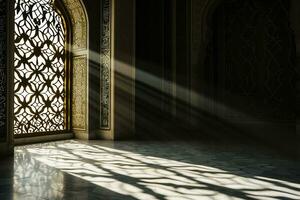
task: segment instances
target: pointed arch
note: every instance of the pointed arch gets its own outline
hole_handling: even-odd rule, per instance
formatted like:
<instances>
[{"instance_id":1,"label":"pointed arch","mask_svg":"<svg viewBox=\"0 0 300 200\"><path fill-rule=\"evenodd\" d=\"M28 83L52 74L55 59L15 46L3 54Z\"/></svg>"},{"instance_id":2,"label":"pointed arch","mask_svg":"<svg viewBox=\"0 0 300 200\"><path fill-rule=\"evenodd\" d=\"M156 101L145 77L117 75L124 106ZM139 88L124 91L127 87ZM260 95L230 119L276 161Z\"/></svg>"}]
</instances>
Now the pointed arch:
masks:
<instances>
[{"instance_id":1,"label":"pointed arch","mask_svg":"<svg viewBox=\"0 0 300 200\"><path fill-rule=\"evenodd\" d=\"M70 56L69 60L70 64L70 79L71 83L69 87L72 89L69 100L71 105L71 118L69 119L70 129L72 133L74 133L76 138L88 139L88 80L89 39L88 41L89 30L88 15L85 6L81 0L53 0L54 7L63 14L66 21L66 26L71 29L72 34L70 42L67 45ZM13 62L14 54L13 50L8 50L8 54L7 93L8 94L7 103L8 108L7 111L7 125L8 123L7 133L10 143L13 143L13 107L14 99L13 101L14 92L13 86L14 74L14 64ZM8 46L14 46L14 8L15 1L8 1L9 14L8 21L8 29L7 33L8 37ZM64 139L64 135L57 138ZM68 134L67 139L72 135Z\"/></svg>"}]
</instances>

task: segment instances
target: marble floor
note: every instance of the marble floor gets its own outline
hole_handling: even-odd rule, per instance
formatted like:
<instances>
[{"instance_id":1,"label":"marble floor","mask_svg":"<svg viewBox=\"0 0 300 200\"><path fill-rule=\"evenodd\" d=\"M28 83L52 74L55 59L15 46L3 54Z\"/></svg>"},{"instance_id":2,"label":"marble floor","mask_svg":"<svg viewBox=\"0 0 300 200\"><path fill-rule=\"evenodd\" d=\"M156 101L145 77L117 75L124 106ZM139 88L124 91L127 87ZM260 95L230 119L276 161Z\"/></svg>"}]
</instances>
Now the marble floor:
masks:
<instances>
[{"instance_id":1,"label":"marble floor","mask_svg":"<svg viewBox=\"0 0 300 200\"><path fill-rule=\"evenodd\" d=\"M264 199L268 200L279 199L300 199L300 166L299 161L286 159L274 153L258 148L245 145L220 145L186 142L113 142L100 141L85 142L74 140L63 141L40 144L21 146L15 148L14 158L0 161L0 200L10 199L23 200L29 199L48 200L64 199L81 200L89 199L120 200L200 200L255 199Z\"/></svg>"}]
</instances>

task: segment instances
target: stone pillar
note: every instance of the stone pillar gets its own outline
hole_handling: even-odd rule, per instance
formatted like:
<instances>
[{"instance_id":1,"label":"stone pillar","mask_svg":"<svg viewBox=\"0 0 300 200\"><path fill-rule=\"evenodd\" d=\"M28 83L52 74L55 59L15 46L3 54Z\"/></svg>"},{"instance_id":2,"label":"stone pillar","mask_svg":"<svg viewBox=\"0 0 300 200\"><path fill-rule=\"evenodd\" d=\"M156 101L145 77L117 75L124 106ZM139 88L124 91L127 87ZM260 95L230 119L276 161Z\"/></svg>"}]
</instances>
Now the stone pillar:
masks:
<instances>
[{"instance_id":1,"label":"stone pillar","mask_svg":"<svg viewBox=\"0 0 300 200\"><path fill-rule=\"evenodd\" d=\"M135 107L135 34L135 0L129 0L125 1L119 0L102 0L101 7L101 31L100 64L100 130L97 135L97 138L113 140L130 138L134 135Z\"/></svg>"},{"instance_id":2,"label":"stone pillar","mask_svg":"<svg viewBox=\"0 0 300 200\"><path fill-rule=\"evenodd\" d=\"M114 127L114 139L118 140L121 139L128 139L134 137L135 109L135 0L115 0L113 13L114 15L114 30L113 35L114 39L113 48L113 78L112 82L113 86L113 104L112 111Z\"/></svg>"},{"instance_id":3,"label":"stone pillar","mask_svg":"<svg viewBox=\"0 0 300 200\"><path fill-rule=\"evenodd\" d=\"M291 0L291 26L293 30L295 38L296 58L296 70L297 76L295 77L299 77L299 75L300 69L299 71L300 65L300 26L299 22L300 16L300 2L297 0ZM296 133L298 140L299 142L300 140L300 121L299 117L300 105L300 81L298 80L296 80L296 109L295 107L296 113ZM298 147L298 154L300 157L300 147Z\"/></svg>"}]
</instances>

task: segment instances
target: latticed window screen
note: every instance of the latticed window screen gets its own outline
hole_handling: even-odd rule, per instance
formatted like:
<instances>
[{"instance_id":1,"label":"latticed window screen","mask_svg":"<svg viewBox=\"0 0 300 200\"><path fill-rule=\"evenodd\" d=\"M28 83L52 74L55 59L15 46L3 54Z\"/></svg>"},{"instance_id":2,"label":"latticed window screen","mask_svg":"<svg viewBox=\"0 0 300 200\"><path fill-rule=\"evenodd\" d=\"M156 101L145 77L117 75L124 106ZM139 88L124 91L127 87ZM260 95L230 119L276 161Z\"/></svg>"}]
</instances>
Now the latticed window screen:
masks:
<instances>
[{"instance_id":1,"label":"latticed window screen","mask_svg":"<svg viewBox=\"0 0 300 200\"><path fill-rule=\"evenodd\" d=\"M53 0L16 0L15 7L15 52L14 63L15 67L14 76L14 134L19 136L36 133L43 134L66 131L67 127L67 114L68 110L66 104L67 100L66 53L66 31L62 17L55 9L53 5Z\"/></svg>"}]
</instances>

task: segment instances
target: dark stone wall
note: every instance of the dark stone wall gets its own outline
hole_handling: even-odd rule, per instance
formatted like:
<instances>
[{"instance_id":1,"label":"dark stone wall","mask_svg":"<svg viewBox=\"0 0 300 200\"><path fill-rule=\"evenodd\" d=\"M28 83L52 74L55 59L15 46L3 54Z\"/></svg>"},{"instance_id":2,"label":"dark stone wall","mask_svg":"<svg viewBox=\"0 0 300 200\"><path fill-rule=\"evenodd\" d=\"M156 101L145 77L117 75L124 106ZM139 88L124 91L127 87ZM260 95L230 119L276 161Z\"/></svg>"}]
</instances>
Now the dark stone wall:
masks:
<instances>
[{"instance_id":1,"label":"dark stone wall","mask_svg":"<svg viewBox=\"0 0 300 200\"><path fill-rule=\"evenodd\" d=\"M135 9L134 11L135 4L135 0L115 0L115 13L114 17L115 21L114 40L114 71L113 75L114 83L114 107L113 111L114 133L114 139L119 140L125 139L129 139L134 137L134 84L135 46Z\"/></svg>"},{"instance_id":2,"label":"dark stone wall","mask_svg":"<svg viewBox=\"0 0 300 200\"><path fill-rule=\"evenodd\" d=\"M185 131L189 128L189 117L190 107L189 103L190 89L190 68L189 70L190 57L189 53L190 49L189 38L190 40L190 22L189 11L190 1L182 0L165 0L161 1L136 1L136 105L136 132L138 137L142 139L175 139L188 138L189 134Z\"/></svg>"},{"instance_id":3,"label":"dark stone wall","mask_svg":"<svg viewBox=\"0 0 300 200\"><path fill-rule=\"evenodd\" d=\"M7 34L6 36L7 30L7 14L6 10L7 2L6 0L0 0L0 52L0 141L5 140L7 133L6 134L7 126L7 106L6 108L7 102Z\"/></svg>"},{"instance_id":4,"label":"dark stone wall","mask_svg":"<svg viewBox=\"0 0 300 200\"><path fill-rule=\"evenodd\" d=\"M236 129L235 135L243 139L250 139L271 145L284 151L296 152L298 143L295 131L296 107L296 73L295 69L296 65L296 51L295 47L294 34L290 25L290 5L289 1L276 0L277 1L239 0L233 1L225 1L217 7L212 18L213 20L210 26L212 33L207 48L207 55L205 64L205 76L206 74L205 86L211 90L205 93L212 101L212 106L211 113L224 123L226 126L230 126Z\"/></svg>"},{"instance_id":5,"label":"dark stone wall","mask_svg":"<svg viewBox=\"0 0 300 200\"><path fill-rule=\"evenodd\" d=\"M136 111L136 133L139 138L158 138L162 133L163 125L165 120L163 116L163 108L162 110L164 94L162 90L163 86L164 60L164 17L163 13L164 5L164 1L158 0L149 1L137 0L136 3L136 93L136 99L135 97L136 105L135 109ZM157 124L160 124L160 128L153 131Z\"/></svg>"},{"instance_id":6,"label":"dark stone wall","mask_svg":"<svg viewBox=\"0 0 300 200\"><path fill-rule=\"evenodd\" d=\"M300 2L296 0L291 0L291 7L290 5L291 11L290 15L291 17L291 26L293 30L294 36L296 38L294 38L296 49L296 78L297 76L296 83L296 129L297 137L298 137L297 141L300 141L300 83L299 79L300 75L300 26L299 22L300 16ZM298 147L298 153L300 156L300 147Z\"/></svg>"},{"instance_id":7,"label":"dark stone wall","mask_svg":"<svg viewBox=\"0 0 300 200\"><path fill-rule=\"evenodd\" d=\"M136 95L136 128L139 137L143 139L206 139L214 141L238 141L266 144L281 151L293 153L297 152L298 139L295 131L296 109L298 102L296 95L296 55L295 36L290 21L290 1L279 0L271 1L246 0L219 1L218 6L206 10L202 8L204 1L193 1L192 5L200 8L191 7L188 1L165 1L137 1L136 8L136 66L137 70Z\"/></svg>"},{"instance_id":8,"label":"dark stone wall","mask_svg":"<svg viewBox=\"0 0 300 200\"><path fill-rule=\"evenodd\" d=\"M249 0L237 1L227 2L219 6L215 12L213 25L212 23L213 34L211 38L209 57L206 68L210 68L207 72L207 77L213 77L206 82L214 87L214 101L221 102L227 106L240 112L228 111L222 113L227 119L248 120L268 120L289 121L295 119L295 82L296 78L295 73L295 50L293 33L289 21L289 2L278 0L270 2L265 2Z\"/></svg>"}]
</instances>

